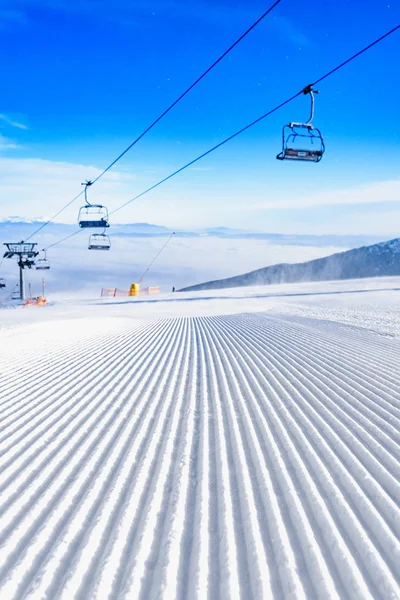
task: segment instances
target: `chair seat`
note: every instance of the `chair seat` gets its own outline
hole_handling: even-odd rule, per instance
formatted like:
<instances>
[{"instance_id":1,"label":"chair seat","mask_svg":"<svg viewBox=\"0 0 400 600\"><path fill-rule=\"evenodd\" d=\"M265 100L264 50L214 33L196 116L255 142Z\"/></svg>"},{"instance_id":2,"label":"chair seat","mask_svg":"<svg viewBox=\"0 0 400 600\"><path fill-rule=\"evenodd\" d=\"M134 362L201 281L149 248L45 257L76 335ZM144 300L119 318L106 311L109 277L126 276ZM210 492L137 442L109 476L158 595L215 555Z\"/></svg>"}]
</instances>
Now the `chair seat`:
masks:
<instances>
[{"instance_id":1,"label":"chair seat","mask_svg":"<svg viewBox=\"0 0 400 600\"><path fill-rule=\"evenodd\" d=\"M286 148L283 153L283 158L289 159L309 161L318 162L322 157L322 152L315 150L306 150L298 149Z\"/></svg>"},{"instance_id":2,"label":"chair seat","mask_svg":"<svg viewBox=\"0 0 400 600\"><path fill-rule=\"evenodd\" d=\"M99 219L101 220L81 220L78 225L82 228L102 228L109 227L109 223L105 220L103 219Z\"/></svg>"},{"instance_id":3,"label":"chair seat","mask_svg":"<svg viewBox=\"0 0 400 600\"><path fill-rule=\"evenodd\" d=\"M89 251L90 250L109 250L110 248L110 246L98 245L92 245L94 244L88 246Z\"/></svg>"}]
</instances>

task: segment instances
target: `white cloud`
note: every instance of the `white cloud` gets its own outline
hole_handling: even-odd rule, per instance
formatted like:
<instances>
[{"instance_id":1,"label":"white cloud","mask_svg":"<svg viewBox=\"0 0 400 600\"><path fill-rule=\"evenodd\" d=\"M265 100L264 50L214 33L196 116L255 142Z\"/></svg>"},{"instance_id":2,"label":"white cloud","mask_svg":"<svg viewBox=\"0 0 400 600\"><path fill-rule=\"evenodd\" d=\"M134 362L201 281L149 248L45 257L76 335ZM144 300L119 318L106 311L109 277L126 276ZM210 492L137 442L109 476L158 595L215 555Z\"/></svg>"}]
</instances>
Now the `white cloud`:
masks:
<instances>
[{"instance_id":1,"label":"white cloud","mask_svg":"<svg viewBox=\"0 0 400 600\"><path fill-rule=\"evenodd\" d=\"M111 216L111 223L149 222L176 228L186 228L216 226L242 227L272 232L293 233L348 233L351 220L346 211L340 211L340 205L360 205L353 216L357 220L363 212L362 205L376 204L376 211L371 207L361 229L354 223L353 233L393 233L394 223L387 208L378 223L372 213L382 213L378 203L393 203L393 211L397 210L396 202L400 202L400 180L383 181L336 190L324 190L308 193L299 186L299 190L283 190L283 186L270 188L268 194L258 186L239 185L241 180L225 182L223 190L218 184L219 178L206 181L200 186L187 175L183 180L178 177L171 183L163 185ZM80 184L87 179L93 179L102 172L95 166L31 158L0 157L0 219L17 214L29 220L35 216L48 219L54 215L83 189ZM111 212L155 183L164 173L146 173L146 165L142 165L137 174L111 170L89 191L89 200L107 206ZM80 198L56 219L61 222L75 224L81 199ZM311 207L338 206L336 218L332 220L332 209L325 214L320 211L313 216ZM0 149L15 147L12 141L0 137ZM299 212L302 208L311 218L299 219ZM296 209L295 216L291 209Z\"/></svg>"},{"instance_id":2,"label":"white cloud","mask_svg":"<svg viewBox=\"0 0 400 600\"><path fill-rule=\"evenodd\" d=\"M109 21L120 25L143 26L152 21L154 17L167 15L173 19L178 15L193 19L222 24L227 23L228 16L231 23L234 18L241 19L248 15L249 20L254 16L254 11L247 7L236 7L233 11L229 1L218 1L213 3L213 10L208 10L205 0L196 0L185 3L178 0L155 0L151 3L146 0L118 0L118 10L110 11L108 3L101 0L83 0L76 2L69 0L2 0L3 6L0 12L0 21L2 17L6 23L20 22L24 24L31 18L29 14L30 9L37 7L44 9L63 13L87 16L92 19Z\"/></svg>"},{"instance_id":3,"label":"white cloud","mask_svg":"<svg viewBox=\"0 0 400 600\"><path fill-rule=\"evenodd\" d=\"M1 134L0 135L0 151L3 151L9 149L17 149L21 147L12 140Z\"/></svg>"},{"instance_id":4,"label":"white cloud","mask_svg":"<svg viewBox=\"0 0 400 600\"><path fill-rule=\"evenodd\" d=\"M307 47L311 45L311 40L302 33L291 19L288 18L281 15L273 15L272 21L281 32L285 35L295 44L301 47Z\"/></svg>"},{"instance_id":5,"label":"white cloud","mask_svg":"<svg viewBox=\"0 0 400 600\"><path fill-rule=\"evenodd\" d=\"M16 121L4 114L0 114L0 120L12 127L24 130L28 129L26 125Z\"/></svg>"},{"instance_id":6,"label":"white cloud","mask_svg":"<svg viewBox=\"0 0 400 600\"><path fill-rule=\"evenodd\" d=\"M258 202L253 204L249 203L244 206L236 206L235 210L244 210L248 211L255 210L297 208L328 205L359 204L385 202L400 202L400 180L392 180L390 181L380 181L344 189L334 190L325 190L320 192L303 195L300 193L291 193L289 197L284 193L274 192L274 199L262 201L262 199Z\"/></svg>"},{"instance_id":7,"label":"white cloud","mask_svg":"<svg viewBox=\"0 0 400 600\"><path fill-rule=\"evenodd\" d=\"M37 215L49 218L83 189L80 183L88 179L93 179L101 173L100 169L90 165L84 165L62 162L56 162L34 158L15 159L7 157L0 158L0 195L2 199L0 211L0 218L13 214L20 214L27 218ZM113 208L132 197L135 191L132 187L136 177L131 174L125 174L115 171L110 171L103 176L101 182L90 190L90 198L95 202L102 203ZM60 216L60 220L68 222L74 222L79 204L77 200L72 207ZM9 143L3 140L3 147L12 147ZM2 140L0 136L0 149Z\"/></svg>"}]
</instances>

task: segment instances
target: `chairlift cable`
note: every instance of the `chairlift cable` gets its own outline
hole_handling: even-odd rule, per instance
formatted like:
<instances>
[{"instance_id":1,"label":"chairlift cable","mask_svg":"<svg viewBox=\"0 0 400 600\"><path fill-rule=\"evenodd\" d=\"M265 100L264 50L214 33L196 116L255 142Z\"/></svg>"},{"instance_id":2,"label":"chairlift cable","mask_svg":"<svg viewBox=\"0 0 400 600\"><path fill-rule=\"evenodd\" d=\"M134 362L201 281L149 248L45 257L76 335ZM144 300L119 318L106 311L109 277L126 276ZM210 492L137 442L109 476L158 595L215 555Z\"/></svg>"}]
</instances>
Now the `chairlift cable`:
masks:
<instances>
[{"instance_id":1,"label":"chairlift cable","mask_svg":"<svg viewBox=\"0 0 400 600\"><path fill-rule=\"evenodd\" d=\"M46 247L46 251L47 250L69 239L81 232L84 229L78 229L78 230L67 236L53 243Z\"/></svg>"},{"instance_id":2,"label":"chairlift cable","mask_svg":"<svg viewBox=\"0 0 400 600\"><path fill-rule=\"evenodd\" d=\"M238 136L263 120L304 93L307 87L314 86L327 78L348 64L395 32L400 29L400 24L399 24L352 56L319 78L313 83L306 87L261 116L210 149L180 168L128 201L109 213L110 216L151 191L183 171ZM76 234L81 230L79 230L48 247L52 247Z\"/></svg>"},{"instance_id":3,"label":"chairlift cable","mask_svg":"<svg viewBox=\"0 0 400 600\"><path fill-rule=\"evenodd\" d=\"M227 143L266 118L281 108L293 101L294 99L303 94L305 89L316 85L327 78L377 44L399 29L400 29L400 24L395 27L359 51L319 78L313 83L295 94L255 120L199 156L171 174L114 210L110 212L110 216L134 201L146 194L189 167Z\"/></svg>"},{"instance_id":4,"label":"chairlift cable","mask_svg":"<svg viewBox=\"0 0 400 600\"><path fill-rule=\"evenodd\" d=\"M257 119L244 127L227 138L177 170L136 196L119 207L110 212L110 216L144 195L156 188L181 172L185 170L203 158L252 127L259 122L289 103L297 97L302 94L302 90L280 104Z\"/></svg>"},{"instance_id":5,"label":"chairlift cable","mask_svg":"<svg viewBox=\"0 0 400 600\"><path fill-rule=\"evenodd\" d=\"M78 199L83 193L84 195L84 190L83 190L77 195L62 208L47 221L41 225L38 229L31 234L25 241L29 241L32 237L36 236L39 232L56 219L61 213Z\"/></svg>"},{"instance_id":6,"label":"chairlift cable","mask_svg":"<svg viewBox=\"0 0 400 600\"><path fill-rule=\"evenodd\" d=\"M138 283L141 283L145 276L147 274L151 267L155 262L158 257L164 249L175 234L175 232L174 231L165 243L158 252L147 268L144 272L140 278Z\"/></svg>"},{"instance_id":7,"label":"chairlift cable","mask_svg":"<svg viewBox=\"0 0 400 600\"><path fill-rule=\"evenodd\" d=\"M310 85L314 86L318 84L322 81L329 77L333 74L352 61L357 58L376 45L395 32L400 28L400 24L389 31L380 37L349 58L319 78Z\"/></svg>"},{"instance_id":8,"label":"chairlift cable","mask_svg":"<svg viewBox=\"0 0 400 600\"><path fill-rule=\"evenodd\" d=\"M175 106L216 66L265 18L282 0L276 0L250 27L208 68L158 117L152 124L145 129L143 133L138 136L121 154L92 181L92 185L95 183L109 170L139 141L165 116L169 113L171 109Z\"/></svg>"},{"instance_id":9,"label":"chairlift cable","mask_svg":"<svg viewBox=\"0 0 400 600\"><path fill-rule=\"evenodd\" d=\"M282 0L277 0L237 39L237 40L224 51L222 55L211 64L211 65L166 109L114 160L94 179L91 181L91 185L95 183L106 173L159 122L201 81L252 31L255 27L263 21ZM27 240L33 237L49 224L82 195L85 191L82 191L70 201L46 222L39 227Z\"/></svg>"}]
</instances>

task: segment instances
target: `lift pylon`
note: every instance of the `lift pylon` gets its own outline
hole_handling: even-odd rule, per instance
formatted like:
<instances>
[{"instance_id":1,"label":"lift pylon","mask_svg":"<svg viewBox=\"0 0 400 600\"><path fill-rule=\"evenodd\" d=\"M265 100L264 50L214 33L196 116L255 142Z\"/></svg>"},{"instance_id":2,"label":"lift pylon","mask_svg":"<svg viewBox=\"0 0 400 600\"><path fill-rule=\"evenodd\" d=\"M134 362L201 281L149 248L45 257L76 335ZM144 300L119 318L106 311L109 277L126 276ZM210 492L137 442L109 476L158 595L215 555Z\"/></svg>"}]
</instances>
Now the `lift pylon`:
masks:
<instances>
[{"instance_id":1,"label":"lift pylon","mask_svg":"<svg viewBox=\"0 0 400 600\"><path fill-rule=\"evenodd\" d=\"M18 259L17 263L19 267L19 299L23 301L25 299L24 280L24 269L28 268L31 269L35 264L35 258L39 253L36 249L37 244L35 243L21 241L16 243L3 243L8 248L3 257L4 258L10 259L16 256Z\"/></svg>"}]
</instances>

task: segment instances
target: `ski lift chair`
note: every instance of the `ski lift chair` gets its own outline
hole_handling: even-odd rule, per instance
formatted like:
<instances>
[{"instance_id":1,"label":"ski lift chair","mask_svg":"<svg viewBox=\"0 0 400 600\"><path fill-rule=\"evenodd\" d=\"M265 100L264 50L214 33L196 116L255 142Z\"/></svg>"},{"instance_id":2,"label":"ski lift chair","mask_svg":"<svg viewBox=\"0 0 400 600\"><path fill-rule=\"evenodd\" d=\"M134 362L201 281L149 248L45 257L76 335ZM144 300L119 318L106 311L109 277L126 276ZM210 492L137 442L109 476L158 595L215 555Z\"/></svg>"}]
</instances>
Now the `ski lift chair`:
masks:
<instances>
[{"instance_id":1,"label":"ski lift chair","mask_svg":"<svg viewBox=\"0 0 400 600\"><path fill-rule=\"evenodd\" d=\"M109 236L104 233L97 234L91 234L89 239L88 248L90 250L110 250L111 245Z\"/></svg>"},{"instance_id":2,"label":"ski lift chair","mask_svg":"<svg viewBox=\"0 0 400 600\"><path fill-rule=\"evenodd\" d=\"M107 208L101 205L88 205L81 208L79 212L78 221L80 228L103 228L109 227L108 217L108 213Z\"/></svg>"},{"instance_id":3,"label":"ski lift chair","mask_svg":"<svg viewBox=\"0 0 400 600\"><path fill-rule=\"evenodd\" d=\"M284 126L282 132L282 151L275 157L279 160L286 160L284 159L312 162L320 162L325 151L325 145L320 130L314 127L311 123L314 116L314 93L318 93L318 90L313 90L311 85L302 90L304 94L309 94L311 99L311 107L309 120L305 123L292 122Z\"/></svg>"},{"instance_id":4,"label":"ski lift chair","mask_svg":"<svg viewBox=\"0 0 400 600\"><path fill-rule=\"evenodd\" d=\"M103 228L109 227L108 216L108 211L106 207L99 204L90 204L87 198L87 189L93 182L87 181L81 185L85 185L85 206L81 207L78 216L78 223L81 228Z\"/></svg>"},{"instance_id":5,"label":"ski lift chair","mask_svg":"<svg viewBox=\"0 0 400 600\"><path fill-rule=\"evenodd\" d=\"M6 282L4 278L0 278L0 289L5 288L6 286Z\"/></svg>"},{"instance_id":6,"label":"ski lift chair","mask_svg":"<svg viewBox=\"0 0 400 600\"><path fill-rule=\"evenodd\" d=\"M50 268L50 263L48 259L47 260L46 250L43 250L44 256L43 258L40 258L36 260L36 270L49 270Z\"/></svg>"}]
</instances>

